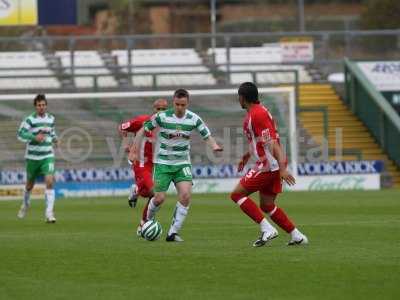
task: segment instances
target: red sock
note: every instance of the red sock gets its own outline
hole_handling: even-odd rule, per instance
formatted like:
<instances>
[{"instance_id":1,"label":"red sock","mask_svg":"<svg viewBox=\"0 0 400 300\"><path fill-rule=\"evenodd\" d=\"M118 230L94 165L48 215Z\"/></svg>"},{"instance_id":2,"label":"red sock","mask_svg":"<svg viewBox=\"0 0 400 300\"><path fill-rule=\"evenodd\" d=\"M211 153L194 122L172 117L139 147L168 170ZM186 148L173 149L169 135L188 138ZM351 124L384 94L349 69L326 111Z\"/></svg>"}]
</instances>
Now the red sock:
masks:
<instances>
[{"instance_id":1,"label":"red sock","mask_svg":"<svg viewBox=\"0 0 400 300\"><path fill-rule=\"evenodd\" d=\"M234 202L238 204L242 211L246 214L253 220L257 223L259 223L264 219L264 215L263 214L259 207L248 197L239 193L231 193L231 198Z\"/></svg>"},{"instance_id":2,"label":"red sock","mask_svg":"<svg viewBox=\"0 0 400 300\"><path fill-rule=\"evenodd\" d=\"M280 227L288 233L290 233L296 227L293 223L282 209L278 207L274 204L267 204L267 205L260 206L262 210L270 215L271 219Z\"/></svg>"},{"instance_id":3,"label":"red sock","mask_svg":"<svg viewBox=\"0 0 400 300\"><path fill-rule=\"evenodd\" d=\"M147 212L150 199L150 197L146 204L144 208L143 209L142 216L141 225L143 225L146 220L147 216Z\"/></svg>"}]
</instances>

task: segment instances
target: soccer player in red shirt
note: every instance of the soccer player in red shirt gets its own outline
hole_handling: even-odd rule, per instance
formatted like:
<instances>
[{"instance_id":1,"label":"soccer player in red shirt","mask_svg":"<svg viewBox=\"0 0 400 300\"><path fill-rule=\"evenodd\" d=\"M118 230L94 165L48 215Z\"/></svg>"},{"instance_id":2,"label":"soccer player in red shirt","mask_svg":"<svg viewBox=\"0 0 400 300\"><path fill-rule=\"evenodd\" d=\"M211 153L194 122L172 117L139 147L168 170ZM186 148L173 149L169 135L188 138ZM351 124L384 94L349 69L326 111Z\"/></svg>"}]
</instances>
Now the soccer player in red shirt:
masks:
<instances>
[{"instance_id":1,"label":"soccer player in red shirt","mask_svg":"<svg viewBox=\"0 0 400 300\"><path fill-rule=\"evenodd\" d=\"M282 180L291 185L295 185L295 178L287 171L287 160L280 145L279 136L275 123L268 109L261 104L258 99L258 89L253 83L249 82L242 83L238 89L239 101L242 108L247 110L247 114L244 120L243 129L249 143L249 147L250 151L243 156L238 167L238 172L242 171L252 154L256 157L257 161L255 165L239 182L231 194L231 198L241 209L246 214L257 223L261 226L261 235L253 244L254 247L259 247L264 245L269 241L278 236L278 232L265 218L263 212L267 213L274 222L285 231L291 235L288 245L308 244L308 240L306 236L299 231L283 210L275 205L275 201L278 194L282 192ZM259 191L260 207L258 207L248 195Z\"/></svg>"},{"instance_id":2,"label":"soccer player in red shirt","mask_svg":"<svg viewBox=\"0 0 400 300\"><path fill-rule=\"evenodd\" d=\"M139 150L139 159L131 165L136 184L132 185L131 193L128 198L128 203L131 208L136 206L138 196L150 199L154 196L153 187L153 177L152 173L153 169L153 136L149 135L143 140ZM128 132L135 134L143 127L144 123L151 119L152 115L140 115L132 119L119 125L118 130L123 137L127 136ZM153 104L153 109L154 113L161 111L166 110L168 106L167 100L163 99L158 99ZM142 217L138 230L140 230L140 226L144 224L147 214L147 210L148 204L146 204L143 210ZM129 146L126 151L129 152Z\"/></svg>"}]
</instances>

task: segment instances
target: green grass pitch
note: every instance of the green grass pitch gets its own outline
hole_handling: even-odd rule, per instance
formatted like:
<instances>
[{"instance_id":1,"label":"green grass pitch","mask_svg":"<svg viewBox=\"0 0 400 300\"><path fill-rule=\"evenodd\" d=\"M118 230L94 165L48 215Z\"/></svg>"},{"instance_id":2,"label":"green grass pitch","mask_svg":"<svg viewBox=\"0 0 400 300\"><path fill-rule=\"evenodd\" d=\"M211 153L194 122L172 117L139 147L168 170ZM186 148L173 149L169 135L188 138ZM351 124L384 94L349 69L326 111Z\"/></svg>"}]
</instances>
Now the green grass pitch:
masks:
<instances>
[{"instance_id":1,"label":"green grass pitch","mask_svg":"<svg viewBox=\"0 0 400 300\"><path fill-rule=\"evenodd\" d=\"M165 234L170 222L175 199L171 195L157 216L164 229L163 238L155 242L149 242L136 237L136 226L143 203L142 198L137 209L129 209L126 198L67 199L56 202L57 224L45 224L43 220L43 201L33 201L33 207L25 220L17 220L16 213L20 203L16 201L0 201L0 299L246 299L400 299L400 191L382 191L378 192L336 192L284 193L278 202L310 238L310 245L306 247L287 247L288 235L280 230L280 236L265 247L254 248L250 245L258 235L258 228L225 194L195 195L188 218L181 233L185 243L165 243Z\"/></svg>"}]
</instances>

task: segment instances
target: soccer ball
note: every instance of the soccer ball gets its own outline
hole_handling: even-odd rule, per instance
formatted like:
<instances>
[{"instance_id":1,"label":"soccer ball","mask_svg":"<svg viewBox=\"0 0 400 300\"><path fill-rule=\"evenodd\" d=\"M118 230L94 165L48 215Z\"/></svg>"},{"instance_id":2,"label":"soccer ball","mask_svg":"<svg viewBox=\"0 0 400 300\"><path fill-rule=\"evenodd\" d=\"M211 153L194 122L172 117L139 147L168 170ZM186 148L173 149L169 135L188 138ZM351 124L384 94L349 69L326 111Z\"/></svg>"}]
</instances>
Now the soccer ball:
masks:
<instances>
[{"instance_id":1,"label":"soccer ball","mask_svg":"<svg viewBox=\"0 0 400 300\"><path fill-rule=\"evenodd\" d=\"M154 220L150 220L143 224L143 225L141 229L141 236L145 239L149 241L154 241L158 239L161 235L162 233L162 229L161 225L158 221Z\"/></svg>"}]
</instances>

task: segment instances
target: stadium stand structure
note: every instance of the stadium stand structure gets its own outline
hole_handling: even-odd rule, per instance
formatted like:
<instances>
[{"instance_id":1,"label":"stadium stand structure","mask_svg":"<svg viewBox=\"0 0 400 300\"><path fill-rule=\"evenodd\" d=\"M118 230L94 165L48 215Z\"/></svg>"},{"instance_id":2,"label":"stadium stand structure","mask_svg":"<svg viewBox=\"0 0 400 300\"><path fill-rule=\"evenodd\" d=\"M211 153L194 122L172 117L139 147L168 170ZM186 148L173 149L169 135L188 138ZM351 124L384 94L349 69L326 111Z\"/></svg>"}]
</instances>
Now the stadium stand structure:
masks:
<instances>
[{"instance_id":1,"label":"stadium stand structure","mask_svg":"<svg viewBox=\"0 0 400 300\"><path fill-rule=\"evenodd\" d=\"M57 168L108 167L116 164L126 165L125 155L120 148L121 141L116 129L120 121L126 120L136 115L150 113L152 100L147 98L133 101L105 99L75 100L54 100L49 103L49 110L55 113L57 120L57 134L68 136L68 131L72 128L76 128L87 133L90 138L90 144L82 133L78 132L82 140L72 144L64 143L59 147L57 164ZM327 84L302 84L300 88L300 110L297 126L303 139L299 140L299 161L308 161L307 150L321 146L324 135L324 123L323 110L301 111L305 109L325 107L328 117L327 126L329 148L335 148L335 128L343 128L342 135L343 160L382 160L385 164L385 171L383 175L384 185L400 187L400 174L396 166L376 143L366 128L349 110L342 102L331 86ZM210 160L211 156L207 155L207 148L197 135L194 135L192 146L192 160L194 164L227 163L236 163L245 150L246 144L241 138L241 120L244 114L243 110L238 106L236 97L216 96L210 97L196 97L191 103L190 109L200 114L212 130L214 135L221 138L228 136L226 150L223 157ZM0 168L11 169L19 169L23 167L24 144L16 141L16 131L23 116L32 111L32 101L20 101L16 102L6 101L0 103L1 112L0 125L2 129L0 137L3 141L0 147ZM261 99L264 103L268 105L278 122L280 129L286 127L284 113L278 106L274 104L274 99ZM62 158L72 151L78 158L75 162L68 161ZM91 150L87 160L79 161L80 154L84 154L91 146ZM336 160L335 154L330 152L329 159Z\"/></svg>"},{"instance_id":2,"label":"stadium stand structure","mask_svg":"<svg viewBox=\"0 0 400 300\"><path fill-rule=\"evenodd\" d=\"M69 141L73 144L61 144L60 149L57 150L57 167L86 167L109 166L111 157L107 147L107 137L116 136L116 122L111 119L97 116L95 111L91 109L91 101L79 101L73 102L52 100L49 104L49 112L56 116L56 131L61 140L63 139L63 134L68 138L68 132L77 136L81 140ZM23 117L31 113L33 109L32 105L32 101L19 101L15 103L9 101L0 103L1 107L1 112L0 125L3 129L0 134L4 141L1 146L1 164L0 168L5 167L9 169L14 169L23 168L23 159L25 151L25 144L16 140L16 132ZM92 149L88 160L79 162L79 156L84 154L87 149ZM69 157L75 161L74 164L62 158ZM90 137L90 143L88 139L84 137Z\"/></svg>"},{"instance_id":3,"label":"stadium stand structure","mask_svg":"<svg viewBox=\"0 0 400 300\"><path fill-rule=\"evenodd\" d=\"M294 71L298 72L298 81L305 83L313 80L303 65L292 64L286 65L281 63L279 56L264 47L231 48L229 61L231 65L227 65L227 53L225 48L217 48L214 56L209 48L207 55L201 56L195 49L189 48L165 49L152 49L116 50L109 52L90 51L86 50L46 52L47 53L22 51L16 52L0 52L0 90L30 90L37 89L48 90L63 89L67 90L80 89L84 90L129 88L170 87L182 85L189 86L213 86L220 83L225 84L238 84L244 81L253 81L253 77L260 84L274 85L294 82ZM129 59L131 64L129 69Z\"/></svg>"},{"instance_id":4,"label":"stadium stand structure","mask_svg":"<svg viewBox=\"0 0 400 300\"><path fill-rule=\"evenodd\" d=\"M371 160L382 160L385 164L384 180L388 179L387 185L393 185L395 187L400 187L400 173L398 168L395 163L391 160L387 156L376 142L364 124L344 105L339 96L335 91L330 84L308 84L300 86L300 91L299 100L300 108L326 108L328 119L328 142L329 148L335 148L336 144L336 128L343 128L342 135L343 160L356 160L360 159ZM300 112L299 116L299 120L316 144L321 144L324 137L324 123L323 110L317 109L318 110ZM334 153L330 153L330 160L336 159Z\"/></svg>"},{"instance_id":5,"label":"stadium stand structure","mask_svg":"<svg viewBox=\"0 0 400 300\"><path fill-rule=\"evenodd\" d=\"M74 68L71 68L71 52L65 51L44 54L40 52L0 52L0 90L38 89L42 90L51 89L61 90L65 88L91 89L96 86L101 89L116 89L123 86L133 87L174 86L219 85L218 76L226 77L227 72L232 72L229 83L236 85L244 81L251 81L255 75L258 83L268 85L294 82L294 74L284 70L297 70L300 84L298 130L303 139L299 141L299 161L307 161L307 150L323 145L322 138L326 130L329 149L335 148L335 127L343 128L343 160L363 159L384 160L386 169L384 174L394 186L400 187L400 174L396 165L388 157L376 142L367 129L350 111L343 103L332 87L326 84L311 84L312 78L305 65L281 64L280 58L265 47L231 48L229 58L225 48L217 48L214 55L208 49L206 57L213 57L212 61L206 61L193 49L138 49L131 51L131 69L128 71L129 57L127 50L115 50L105 53L94 51L74 51ZM120 141L117 137L115 129L118 122L133 117L126 112L131 112L135 115L152 111L148 100L124 102L92 99L73 103L73 113L69 101L58 101L56 105L57 127L59 134L72 127L80 127L91 136L93 150L89 160L75 165L61 159L57 162L59 167L110 166L110 140L118 147ZM8 102L0 102L2 130L0 136L4 142L1 146L0 167L11 168L23 168L24 145L15 141L15 132L23 116L32 111L32 101L21 101L16 103ZM211 128L218 129L213 133L217 136L224 136L223 128L228 128L233 132L237 132L238 122L242 117L243 112L224 96L217 96L212 99L201 99L201 104L192 103L192 109L202 115ZM195 139L193 147L193 163L209 163L204 146L200 141ZM242 146L231 144L231 153L218 163L229 163L236 162ZM334 154L330 153L329 159L334 160ZM324 120L324 114L329 117Z\"/></svg>"},{"instance_id":6,"label":"stadium stand structure","mask_svg":"<svg viewBox=\"0 0 400 300\"><path fill-rule=\"evenodd\" d=\"M0 90L6 90L38 88L40 89L44 88L56 89L61 87L61 85L54 73L49 67L46 57L40 52L35 51L33 52L0 52ZM40 77L41 75L46 77Z\"/></svg>"},{"instance_id":7,"label":"stadium stand structure","mask_svg":"<svg viewBox=\"0 0 400 300\"><path fill-rule=\"evenodd\" d=\"M151 112L152 99L143 99L139 98L134 101L130 99L122 100L102 99L80 100L52 100L49 104L49 111L56 115L56 129L59 136L64 136L58 152L57 168L104 167L113 165L112 153L123 156L122 164L126 165L125 153L119 153L121 140L117 132L117 125L123 120L127 120L134 116ZM192 161L197 164L224 163L236 163L248 146L242 134L241 121L245 112L238 106L236 94L230 97L216 95L207 97L197 96L192 98L190 109L200 114L207 123L216 137L225 138L224 143L226 149L223 156L210 160L211 156L207 154L207 147L198 135L194 134L192 145ZM32 101L19 101L15 103L7 101L1 103L1 114L0 125L3 129L0 134L4 141L0 155L1 167L8 169L14 169L23 168L24 144L16 141L16 131L23 116L29 114L32 110ZM86 161L76 163L65 160L63 156L70 152L68 147L72 147L72 152L76 154L83 153L91 147L82 132L87 132L91 139L92 151ZM277 116L280 125L284 126L284 118L277 105L273 105L273 99L262 99L269 103L272 111ZM80 142L74 139L72 144L68 144L68 131L72 128L79 128L80 132L70 131L83 138Z\"/></svg>"},{"instance_id":8,"label":"stadium stand structure","mask_svg":"<svg viewBox=\"0 0 400 300\"><path fill-rule=\"evenodd\" d=\"M133 86L153 86L153 76L148 74L158 74L154 80L157 86L198 85L215 85L216 81L210 71L203 63L201 58L194 49L186 48L180 49L140 49L131 51L131 82ZM122 72L128 75L129 71L127 66L129 65L129 52L125 50L115 50L110 53L116 57Z\"/></svg>"},{"instance_id":9,"label":"stadium stand structure","mask_svg":"<svg viewBox=\"0 0 400 300\"><path fill-rule=\"evenodd\" d=\"M67 74L71 75L74 81L74 85L78 88L94 88L95 86L103 88L118 87L118 84L111 72L106 66L100 54L96 51L73 51L73 58L70 51L56 51L55 56L60 58L62 66ZM74 61L74 68L71 70L72 58ZM79 76L80 75L94 75L93 77Z\"/></svg>"},{"instance_id":10,"label":"stadium stand structure","mask_svg":"<svg viewBox=\"0 0 400 300\"><path fill-rule=\"evenodd\" d=\"M306 70L305 66L296 64L290 64L286 65L282 64L282 57L273 51L272 52L270 47L241 47L239 48L230 48L229 59L231 66L227 67L228 57L226 48L216 48L214 53L212 48L208 50L208 56L214 56L215 63L218 67L218 70L222 72L233 72L230 76L230 84L239 84L246 81L253 81L252 73L256 72L256 82L263 84L270 84L291 83L295 81L294 74L289 72L276 72L280 70L284 71L295 70L298 72L298 81L304 83L308 83L313 80Z\"/></svg>"}]
</instances>

